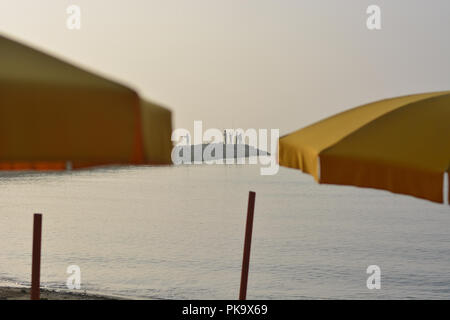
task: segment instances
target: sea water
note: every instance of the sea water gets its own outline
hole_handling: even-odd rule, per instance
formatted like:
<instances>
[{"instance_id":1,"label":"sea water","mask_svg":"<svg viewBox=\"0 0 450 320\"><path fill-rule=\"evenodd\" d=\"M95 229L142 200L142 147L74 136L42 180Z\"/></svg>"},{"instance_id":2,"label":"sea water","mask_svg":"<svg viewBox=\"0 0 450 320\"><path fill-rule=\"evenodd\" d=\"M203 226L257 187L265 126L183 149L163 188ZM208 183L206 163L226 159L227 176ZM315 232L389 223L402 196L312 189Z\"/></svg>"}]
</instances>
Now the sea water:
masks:
<instances>
[{"instance_id":1,"label":"sea water","mask_svg":"<svg viewBox=\"0 0 450 320\"><path fill-rule=\"evenodd\" d=\"M450 299L450 207L384 191L341 186L317 185L311 177L296 170L281 168L275 176L260 176L258 166L242 165L195 165L164 167L129 167L47 173L33 172L0 172L0 285L30 285L33 212L43 213L43 230L41 280L43 287L61 289L66 288L67 268L71 265L79 266L81 273L81 291L94 292L136 298L163 299L236 299L238 295L247 204L249 190L256 191L256 200L248 291L248 299L366 299L423 298ZM367 289L367 268L376 264L381 270L381 289Z\"/></svg>"}]
</instances>

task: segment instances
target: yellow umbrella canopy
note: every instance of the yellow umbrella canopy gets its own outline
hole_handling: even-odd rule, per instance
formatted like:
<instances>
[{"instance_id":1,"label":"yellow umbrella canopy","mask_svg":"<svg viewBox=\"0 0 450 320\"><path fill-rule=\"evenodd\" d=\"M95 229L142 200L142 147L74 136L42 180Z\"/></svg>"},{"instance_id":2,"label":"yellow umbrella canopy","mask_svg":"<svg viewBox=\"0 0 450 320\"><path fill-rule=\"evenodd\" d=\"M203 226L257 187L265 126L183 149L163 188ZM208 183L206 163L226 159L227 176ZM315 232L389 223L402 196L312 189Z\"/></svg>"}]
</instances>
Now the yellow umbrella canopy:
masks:
<instances>
[{"instance_id":1,"label":"yellow umbrella canopy","mask_svg":"<svg viewBox=\"0 0 450 320\"><path fill-rule=\"evenodd\" d=\"M161 106L142 100L135 91L125 86L74 66L68 63L0 35L0 169L64 169L67 161L72 162L74 168L107 164L170 164L171 132L171 112Z\"/></svg>"},{"instance_id":2,"label":"yellow umbrella canopy","mask_svg":"<svg viewBox=\"0 0 450 320\"><path fill-rule=\"evenodd\" d=\"M279 145L279 157L280 165L301 170L313 176L320 183L357 186L388 190L396 193L405 194L442 203L444 174L450 170L450 91L411 95L383 100L358 107L338 114L280 138Z\"/></svg>"}]
</instances>

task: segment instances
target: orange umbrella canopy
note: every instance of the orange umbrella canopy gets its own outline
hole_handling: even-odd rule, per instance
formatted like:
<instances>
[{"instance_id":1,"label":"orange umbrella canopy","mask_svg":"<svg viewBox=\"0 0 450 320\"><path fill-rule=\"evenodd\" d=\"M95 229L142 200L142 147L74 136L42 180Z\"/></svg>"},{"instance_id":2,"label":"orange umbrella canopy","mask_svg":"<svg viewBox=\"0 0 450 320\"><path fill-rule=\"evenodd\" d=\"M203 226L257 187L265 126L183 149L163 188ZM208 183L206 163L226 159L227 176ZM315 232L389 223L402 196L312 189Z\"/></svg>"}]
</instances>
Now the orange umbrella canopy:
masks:
<instances>
[{"instance_id":1,"label":"orange umbrella canopy","mask_svg":"<svg viewBox=\"0 0 450 320\"><path fill-rule=\"evenodd\" d=\"M142 100L135 91L127 87L77 67L0 35L0 169L64 169L69 160L74 168L97 165L112 164L171 164L170 154L171 148L171 112L161 106Z\"/></svg>"},{"instance_id":2,"label":"orange umbrella canopy","mask_svg":"<svg viewBox=\"0 0 450 320\"><path fill-rule=\"evenodd\" d=\"M442 203L444 174L450 170L450 91L411 95L383 100L358 107L338 114L280 138L279 145L280 165L301 170L312 175L320 183L351 185L388 190L396 193L405 194Z\"/></svg>"}]
</instances>

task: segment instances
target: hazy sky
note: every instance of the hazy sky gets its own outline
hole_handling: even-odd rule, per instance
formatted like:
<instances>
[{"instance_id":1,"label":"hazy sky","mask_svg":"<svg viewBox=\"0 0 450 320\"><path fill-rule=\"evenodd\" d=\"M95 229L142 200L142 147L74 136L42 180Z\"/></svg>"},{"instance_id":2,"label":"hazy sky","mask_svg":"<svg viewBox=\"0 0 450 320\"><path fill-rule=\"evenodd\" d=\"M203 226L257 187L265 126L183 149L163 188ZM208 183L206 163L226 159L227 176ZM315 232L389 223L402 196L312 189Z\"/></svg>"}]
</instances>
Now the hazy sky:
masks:
<instances>
[{"instance_id":1,"label":"hazy sky","mask_svg":"<svg viewBox=\"0 0 450 320\"><path fill-rule=\"evenodd\" d=\"M145 97L170 107L174 113L174 125L191 129L194 120L203 120L206 127L280 128L282 135L332 114L372 100L412 93L450 89L450 0L369 0L88 0L0 0L0 32L28 43L107 76L134 87ZM371 4L378 4L382 10L382 31L369 31L366 27L366 9ZM71 31L66 28L66 8L70 3L81 6L81 31Z\"/></svg>"}]
</instances>

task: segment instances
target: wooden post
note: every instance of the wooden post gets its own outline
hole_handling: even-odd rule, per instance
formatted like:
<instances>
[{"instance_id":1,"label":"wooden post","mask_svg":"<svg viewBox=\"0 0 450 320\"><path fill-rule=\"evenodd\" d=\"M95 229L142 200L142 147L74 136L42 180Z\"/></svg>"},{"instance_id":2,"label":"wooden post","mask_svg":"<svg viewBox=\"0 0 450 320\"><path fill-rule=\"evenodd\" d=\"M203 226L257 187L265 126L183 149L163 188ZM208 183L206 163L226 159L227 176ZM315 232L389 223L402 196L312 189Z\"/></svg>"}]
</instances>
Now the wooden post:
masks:
<instances>
[{"instance_id":1,"label":"wooden post","mask_svg":"<svg viewBox=\"0 0 450 320\"><path fill-rule=\"evenodd\" d=\"M245 236L243 257L240 288L239 300L246 300L247 287L248 279L249 265L251 246L252 235L253 223L254 212L255 198L255 192L251 191L249 193L248 207Z\"/></svg>"},{"instance_id":2,"label":"wooden post","mask_svg":"<svg viewBox=\"0 0 450 320\"><path fill-rule=\"evenodd\" d=\"M38 214L34 214L33 233L33 239L32 260L32 264L31 287L31 300L40 300L40 273L41 251L41 245L42 223L42 214Z\"/></svg>"}]
</instances>

